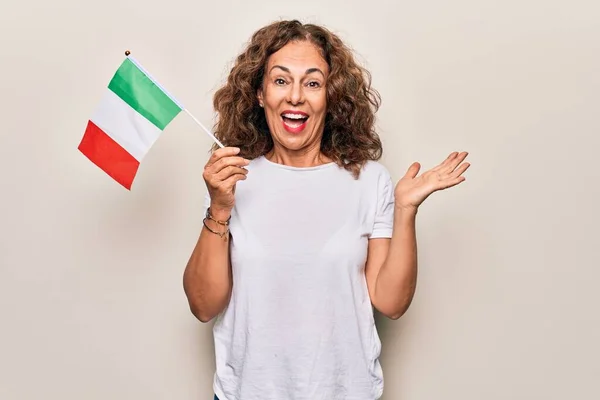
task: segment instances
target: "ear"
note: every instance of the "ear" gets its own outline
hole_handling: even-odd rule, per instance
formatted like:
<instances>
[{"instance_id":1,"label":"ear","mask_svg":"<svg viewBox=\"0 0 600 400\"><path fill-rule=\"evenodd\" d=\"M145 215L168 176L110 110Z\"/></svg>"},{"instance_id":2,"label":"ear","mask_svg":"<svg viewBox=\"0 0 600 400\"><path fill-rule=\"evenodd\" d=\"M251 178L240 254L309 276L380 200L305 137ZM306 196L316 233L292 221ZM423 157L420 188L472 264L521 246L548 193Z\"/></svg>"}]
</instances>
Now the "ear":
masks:
<instances>
[{"instance_id":1,"label":"ear","mask_svg":"<svg viewBox=\"0 0 600 400\"><path fill-rule=\"evenodd\" d=\"M264 107L264 104L263 91L261 87L257 92L257 97L260 107Z\"/></svg>"}]
</instances>

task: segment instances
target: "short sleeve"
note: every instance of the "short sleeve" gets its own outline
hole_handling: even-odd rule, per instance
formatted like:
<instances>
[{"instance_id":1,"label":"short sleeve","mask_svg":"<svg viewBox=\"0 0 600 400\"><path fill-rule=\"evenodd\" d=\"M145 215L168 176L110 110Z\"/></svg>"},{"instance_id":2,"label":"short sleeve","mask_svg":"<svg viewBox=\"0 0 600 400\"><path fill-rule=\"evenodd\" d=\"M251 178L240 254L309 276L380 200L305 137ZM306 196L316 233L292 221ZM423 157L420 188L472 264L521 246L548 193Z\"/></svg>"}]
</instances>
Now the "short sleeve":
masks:
<instances>
[{"instance_id":1,"label":"short sleeve","mask_svg":"<svg viewBox=\"0 0 600 400\"><path fill-rule=\"evenodd\" d=\"M209 192L207 190L204 197L203 211L202 215L206 215L205 214L207 210L210 206L211 200Z\"/></svg>"},{"instance_id":2,"label":"short sleeve","mask_svg":"<svg viewBox=\"0 0 600 400\"><path fill-rule=\"evenodd\" d=\"M373 230L369 238L391 238L393 229L394 207L394 185L388 171L384 169L378 176L377 189L376 211L374 219Z\"/></svg>"}]
</instances>

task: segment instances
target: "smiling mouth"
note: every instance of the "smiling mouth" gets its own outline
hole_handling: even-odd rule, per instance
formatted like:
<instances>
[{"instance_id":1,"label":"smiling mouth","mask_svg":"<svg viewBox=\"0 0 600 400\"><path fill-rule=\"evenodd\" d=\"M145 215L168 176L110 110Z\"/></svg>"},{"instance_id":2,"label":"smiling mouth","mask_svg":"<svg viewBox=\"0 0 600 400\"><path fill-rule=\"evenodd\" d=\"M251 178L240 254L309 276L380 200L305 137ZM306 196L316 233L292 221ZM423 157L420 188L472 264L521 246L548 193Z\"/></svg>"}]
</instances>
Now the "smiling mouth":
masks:
<instances>
[{"instance_id":1,"label":"smiling mouth","mask_svg":"<svg viewBox=\"0 0 600 400\"><path fill-rule=\"evenodd\" d=\"M284 129L291 133L298 133L302 131L305 127L307 121L309 117L308 114L301 112L285 112L281 114Z\"/></svg>"}]
</instances>

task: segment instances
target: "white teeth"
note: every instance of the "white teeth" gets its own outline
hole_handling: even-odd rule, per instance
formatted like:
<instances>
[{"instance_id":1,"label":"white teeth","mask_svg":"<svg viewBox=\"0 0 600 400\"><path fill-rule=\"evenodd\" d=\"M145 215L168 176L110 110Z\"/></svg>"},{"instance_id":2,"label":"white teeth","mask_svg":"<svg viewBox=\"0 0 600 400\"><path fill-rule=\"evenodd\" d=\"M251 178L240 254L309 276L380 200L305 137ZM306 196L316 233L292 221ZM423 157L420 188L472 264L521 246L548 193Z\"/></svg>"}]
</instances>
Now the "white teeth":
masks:
<instances>
[{"instance_id":1,"label":"white teeth","mask_svg":"<svg viewBox=\"0 0 600 400\"><path fill-rule=\"evenodd\" d=\"M284 117L291 119L304 119L308 117L302 115L296 114L283 114Z\"/></svg>"}]
</instances>

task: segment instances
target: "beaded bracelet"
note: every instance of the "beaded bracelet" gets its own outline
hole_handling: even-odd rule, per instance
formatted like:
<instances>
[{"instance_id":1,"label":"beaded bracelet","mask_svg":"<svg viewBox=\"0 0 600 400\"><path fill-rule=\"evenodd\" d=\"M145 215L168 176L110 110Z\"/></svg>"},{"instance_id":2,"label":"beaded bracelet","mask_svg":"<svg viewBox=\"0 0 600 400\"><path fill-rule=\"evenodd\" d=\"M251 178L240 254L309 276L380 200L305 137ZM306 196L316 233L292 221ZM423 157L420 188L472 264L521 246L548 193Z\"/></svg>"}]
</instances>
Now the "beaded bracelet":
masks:
<instances>
[{"instance_id":1,"label":"beaded bracelet","mask_svg":"<svg viewBox=\"0 0 600 400\"><path fill-rule=\"evenodd\" d=\"M224 226L228 226L231 218L231 216L225 221L221 221L216 219L211 215L210 211L210 207L209 207L206 212L206 216L203 220L203 224L207 229L210 232L218 235L225 240L228 239L224 236L229 233L229 228L222 232L216 231L211 228L206 224L206 220L209 219L215 222L220 225Z\"/></svg>"},{"instance_id":2,"label":"beaded bracelet","mask_svg":"<svg viewBox=\"0 0 600 400\"><path fill-rule=\"evenodd\" d=\"M204 218L203 220L203 224L206 229L212 233L219 235L222 239L226 240L226 239L225 235L229 233L229 228L222 232L216 231L210 228L206 223L206 220L209 218Z\"/></svg>"},{"instance_id":3,"label":"beaded bracelet","mask_svg":"<svg viewBox=\"0 0 600 400\"><path fill-rule=\"evenodd\" d=\"M218 224L223 225L229 225L229 223L231 219L231 214L229 217L226 221L220 221L215 219L210 212L210 207L208 207L206 211L206 215L205 217L212 220Z\"/></svg>"}]
</instances>

